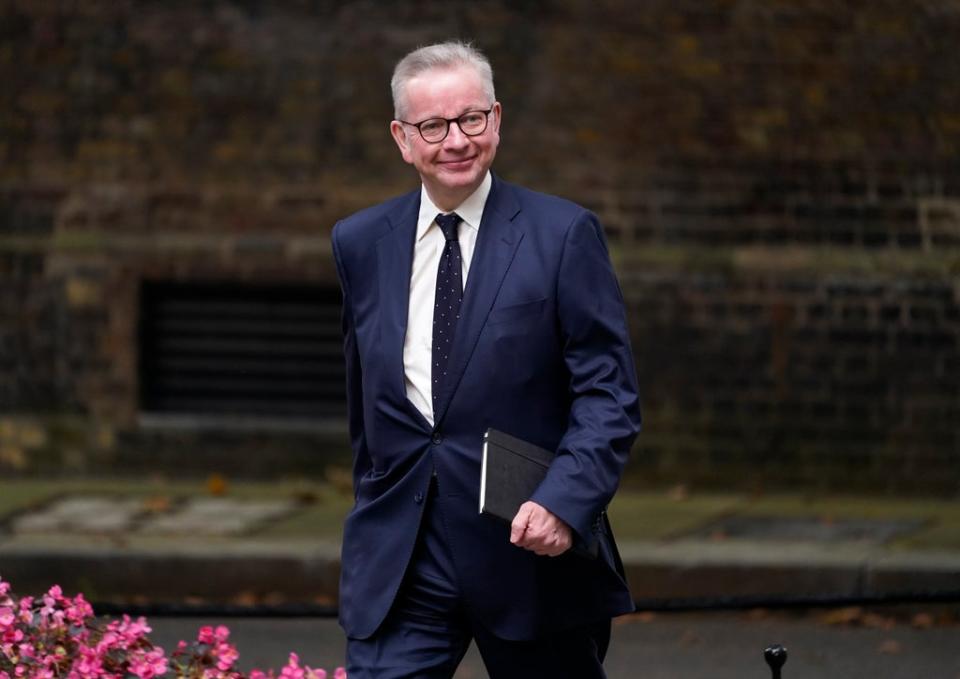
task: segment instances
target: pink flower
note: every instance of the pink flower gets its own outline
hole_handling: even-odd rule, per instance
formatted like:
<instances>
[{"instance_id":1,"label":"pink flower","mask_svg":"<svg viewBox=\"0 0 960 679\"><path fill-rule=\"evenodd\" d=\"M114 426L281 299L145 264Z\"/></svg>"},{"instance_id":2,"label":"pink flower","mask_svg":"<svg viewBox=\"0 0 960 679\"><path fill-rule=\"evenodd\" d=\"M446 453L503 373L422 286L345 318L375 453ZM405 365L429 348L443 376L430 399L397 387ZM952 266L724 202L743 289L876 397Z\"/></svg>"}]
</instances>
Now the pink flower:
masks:
<instances>
[{"instance_id":1,"label":"pink flower","mask_svg":"<svg viewBox=\"0 0 960 679\"><path fill-rule=\"evenodd\" d=\"M20 599L19 605L20 619L25 624L31 624L33 620L33 611L32 613L33 597L25 596Z\"/></svg>"},{"instance_id":2,"label":"pink flower","mask_svg":"<svg viewBox=\"0 0 960 679\"><path fill-rule=\"evenodd\" d=\"M48 591L48 592L44 597L44 602L51 606L63 599L62 588L58 585L53 585Z\"/></svg>"},{"instance_id":3,"label":"pink flower","mask_svg":"<svg viewBox=\"0 0 960 679\"><path fill-rule=\"evenodd\" d=\"M280 676L283 679L304 679L304 670L299 667L299 656L295 653L290 653L289 657L288 664L282 668Z\"/></svg>"},{"instance_id":4,"label":"pink flower","mask_svg":"<svg viewBox=\"0 0 960 679\"><path fill-rule=\"evenodd\" d=\"M198 641L203 644L214 644L214 637L213 628L210 626L204 626L199 629L198 634Z\"/></svg>"},{"instance_id":5,"label":"pink flower","mask_svg":"<svg viewBox=\"0 0 960 679\"><path fill-rule=\"evenodd\" d=\"M347 673L344 667L337 667L334 672L334 679L347 679Z\"/></svg>"},{"instance_id":6,"label":"pink flower","mask_svg":"<svg viewBox=\"0 0 960 679\"><path fill-rule=\"evenodd\" d=\"M111 650L119 645L118 642L119 637L117 635L111 628L113 624L112 622L105 630L96 646L98 652L106 653L107 651Z\"/></svg>"},{"instance_id":7,"label":"pink flower","mask_svg":"<svg viewBox=\"0 0 960 679\"><path fill-rule=\"evenodd\" d=\"M20 643L24 638L24 634L22 630L15 628L8 628L3 634L2 638L0 638L4 644L4 649ZM5 654L9 655L6 650L5 649Z\"/></svg>"},{"instance_id":8,"label":"pink flower","mask_svg":"<svg viewBox=\"0 0 960 679\"><path fill-rule=\"evenodd\" d=\"M75 625L81 625L89 618L93 617L93 610L91 606L85 599L83 594L77 594L72 601L68 600L68 604L66 608L66 615L68 620Z\"/></svg>"},{"instance_id":9,"label":"pink flower","mask_svg":"<svg viewBox=\"0 0 960 679\"><path fill-rule=\"evenodd\" d=\"M84 679L90 677L100 677L103 673L102 667L103 657L95 648L85 647L80 648L80 657L75 663L71 675Z\"/></svg>"},{"instance_id":10,"label":"pink flower","mask_svg":"<svg viewBox=\"0 0 960 679\"><path fill-rule=\"evenodd\" d=\"M128 643L132 643L141 639L152 631L144 617L140 617L134 621L128 615L124 615L122 621L117 630L123 639Z\"/></svg>"},{"instance_id":11,"label":"pink flower","mask_svg":"<svg viewBox=\"0 0 960 679\"><path fill-rule=\"evenodd\" d=\"M219 643L214 652L215 657L217 657L217 668L224 673L231 669L231 668L238 658L239 654L235 647L229 644L223 643Z\"/></svg>"},{"instance_id":12,"label":"pink flower","mask_svg":"<svg viewBox=\"0 0 960 679\"><path fill-rule=\"evenodd\" d=\"M142 679L153 679L154 677L161 676L167 672L168 662L161 648L153 648L140 656L135 658L130 665L130 673Z\"/></svg>"}]
</instances>

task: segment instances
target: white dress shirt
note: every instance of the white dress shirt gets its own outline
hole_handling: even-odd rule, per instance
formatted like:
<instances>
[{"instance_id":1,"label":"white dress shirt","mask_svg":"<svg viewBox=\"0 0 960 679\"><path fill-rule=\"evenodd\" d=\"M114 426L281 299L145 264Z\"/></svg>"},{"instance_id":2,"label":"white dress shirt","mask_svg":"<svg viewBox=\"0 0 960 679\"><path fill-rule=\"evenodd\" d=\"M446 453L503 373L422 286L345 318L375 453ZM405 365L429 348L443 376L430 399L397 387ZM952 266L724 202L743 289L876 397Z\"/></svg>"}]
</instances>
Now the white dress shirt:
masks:
<instances>
[{"instance_id":1,"label":"white dress shirt","mask_svg":"<svg viewBox=\"0 0 960 679\"><path fill-rule=\"evenodd\" d=\"M434 205L422 187L410 282L408 315L403 354L406 394L408 398L430 423L434 425L431 376L432 352L432 334L436 279L441 255L445 245L445 239L441 230L434 221L437 214L443 212ZM461 252L463 286L467 284L468 274L485 205L492 183L489 171L480 186L455 211L463 219L458 230L458 240Z\"/></svg>"}]
</instances>

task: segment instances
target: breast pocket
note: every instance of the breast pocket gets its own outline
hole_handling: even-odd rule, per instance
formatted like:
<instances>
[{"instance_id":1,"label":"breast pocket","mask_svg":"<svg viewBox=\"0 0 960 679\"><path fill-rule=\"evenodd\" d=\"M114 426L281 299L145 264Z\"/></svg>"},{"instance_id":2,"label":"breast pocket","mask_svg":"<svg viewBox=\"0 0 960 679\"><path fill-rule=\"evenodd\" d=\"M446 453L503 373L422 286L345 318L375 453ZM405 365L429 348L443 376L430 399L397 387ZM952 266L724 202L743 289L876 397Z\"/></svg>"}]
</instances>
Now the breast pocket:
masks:
<instances>
[{"instance_id":1,"label":"breast pocket","mask_svg":"<svg viewBox=\"0 0 960 679\"><path fill-rule=\"evenodd\" d=\"M491 311L488 322L492 326L499 326L509 324L524 324L535 321L541 317L547 302L547 298L542 298L529 301L497 308L495 308Z\"/></svg>"}]
</instances>

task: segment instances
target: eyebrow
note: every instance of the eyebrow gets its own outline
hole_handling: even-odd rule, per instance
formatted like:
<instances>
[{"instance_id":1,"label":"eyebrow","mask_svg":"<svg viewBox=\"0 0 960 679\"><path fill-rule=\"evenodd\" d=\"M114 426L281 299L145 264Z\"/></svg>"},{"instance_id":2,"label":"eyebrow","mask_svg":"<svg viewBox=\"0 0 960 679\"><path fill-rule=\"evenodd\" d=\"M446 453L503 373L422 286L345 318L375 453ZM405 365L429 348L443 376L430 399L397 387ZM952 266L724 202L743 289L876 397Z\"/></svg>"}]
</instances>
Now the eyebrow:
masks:
<instances>
[{"instance_id":1,"label":"eyebrow","mask_svg":"<svg viewBox=\"0 0 960 679\"><path fill-rule=\"evenodd\" d=\"M455 116L457 118L469 112L476 111L483 111L488 110L481 105L472 105L463 109L460 113ZM440 119L446 119L444 116L438 114L434 115L429 115L421 120ZM491 106L487 108L492 108L492 104Z\"/></svg>"}]
</instances>

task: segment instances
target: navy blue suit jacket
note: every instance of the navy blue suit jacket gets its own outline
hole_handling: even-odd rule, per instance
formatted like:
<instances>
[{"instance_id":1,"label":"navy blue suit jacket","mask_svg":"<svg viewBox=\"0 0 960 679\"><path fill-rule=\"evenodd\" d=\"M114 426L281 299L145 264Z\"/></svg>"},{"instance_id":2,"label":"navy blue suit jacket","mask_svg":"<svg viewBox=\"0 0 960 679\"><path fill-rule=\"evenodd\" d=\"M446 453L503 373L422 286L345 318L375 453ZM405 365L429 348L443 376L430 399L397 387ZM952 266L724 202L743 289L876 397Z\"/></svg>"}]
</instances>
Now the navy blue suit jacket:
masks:
<instances>
[{"instance_id":1,"label":"navy blue suit jacket","mask_svg":"<svg viewBox=\"0 0 960 679\"><path fill-rule=\"evenodd\" d=\"M377 630L395 597L415 543L431 475L435 468L452 554L469 612L490 631L505 639L530 639L547 630L592 622L633 610L620 561L603 512L615 491L640 422L636 380L621 294L609 258L601 226L593 214L570 202L517 187L494 177L479 231L448 366L448 381L441 394L433 428L406 397L403 360L413 248L419 207L419 190L350 216L335 225L332 242L344 298L343 323L356 503L344 525L339 619L349 637L366 638ZM600 541L600 557L594 561L569 552L556 558L540 557L509 542L509 524L477 513L482 436L490 426L558 452L546 478L531 498L570 524L580 542Z\"/></svg>"}]
</instances>

